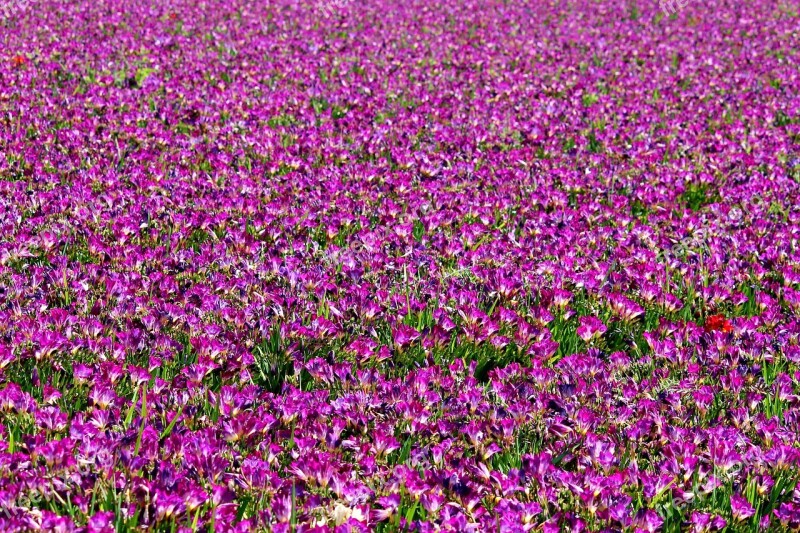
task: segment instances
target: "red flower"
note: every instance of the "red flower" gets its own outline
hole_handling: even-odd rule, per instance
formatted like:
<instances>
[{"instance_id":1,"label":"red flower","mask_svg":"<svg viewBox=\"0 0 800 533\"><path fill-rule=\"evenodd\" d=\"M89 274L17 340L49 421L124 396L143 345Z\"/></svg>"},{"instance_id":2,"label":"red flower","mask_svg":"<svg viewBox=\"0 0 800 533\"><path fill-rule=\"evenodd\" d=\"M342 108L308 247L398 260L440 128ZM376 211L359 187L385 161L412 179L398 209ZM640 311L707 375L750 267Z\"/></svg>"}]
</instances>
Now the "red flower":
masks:
<instances>
[{"instance_id":1,"label":"red flower","mask_svg":"<svg viewBox=\"0 0 800 533\"><path fill-rule=\"evenodd\" d=\"M24 56L20 55L17 55L12 58L12 65L15 67L19 67L23 65L27 62L27 60Z\"/></svg>"},{"instance_id":2,"label":"red flower","mask_svg":"<svg viewBox=\"0 0 800 533\"><path fill-rule=\"evenodd\" d=\"M707 317L704 327L707 332L714 331L721 331L725 333L729 333L733 331L733 327L730 321L726 319L724 315L718 314Z\"/></svg>"}]
</instances>

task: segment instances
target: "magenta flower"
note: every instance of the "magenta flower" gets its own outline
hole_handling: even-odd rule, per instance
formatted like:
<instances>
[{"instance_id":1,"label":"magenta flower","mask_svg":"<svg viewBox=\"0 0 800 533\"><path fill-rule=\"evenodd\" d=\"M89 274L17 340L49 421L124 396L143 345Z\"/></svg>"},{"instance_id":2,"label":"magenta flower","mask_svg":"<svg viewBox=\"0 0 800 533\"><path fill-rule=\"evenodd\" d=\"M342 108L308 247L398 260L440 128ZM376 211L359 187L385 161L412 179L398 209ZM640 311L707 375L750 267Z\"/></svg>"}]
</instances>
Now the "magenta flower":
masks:
<instances>
[{"instance_id":1,"label":"magenta flower","mask_svg":"<svg viewBox=\"0 0 800 533\"><path fill-rule=\"evenodd\" d=\"M0 5L0 531L466 531L632 531L800 528L797 435L800 430L800 150L797 2L595 2L407 2L336 0L157 2L21 0Z\"/></svg>"},{"instance_id":2,"label":"magenta flower","mask_svg":"<svg viewBox=\"0 0 800 533\"><path fill-rule=\"evenodd\" d=\"M407 347L410 344L419 338L419 332L413 328L404 324L400 324L394 328L392 333L395 345L401 348Z\"/></svg>"},{"instance_id":3,"label":"magenta flower","mask_svg":"<svg viewBox=\"0 0 800 533\"><path fill-rule=\"evenodd\" d=\"M600 338L607 330L606 326L596 317L586 316L580 318L580 324L576 333L583 341L588 343L593 340Z\"/></svg>"},{"instance_id":4,"label":"magenta flower","mask_svg":"<svg viewBox=\"0 0 800 533\"><path fill-rule=\"evenodd\" d=\"M755 510L751 504L743 497L735 493L730 496L731 509L732 515L735 521L742 521L751 517L755 514Z\"/></svg>"}]
</instances>

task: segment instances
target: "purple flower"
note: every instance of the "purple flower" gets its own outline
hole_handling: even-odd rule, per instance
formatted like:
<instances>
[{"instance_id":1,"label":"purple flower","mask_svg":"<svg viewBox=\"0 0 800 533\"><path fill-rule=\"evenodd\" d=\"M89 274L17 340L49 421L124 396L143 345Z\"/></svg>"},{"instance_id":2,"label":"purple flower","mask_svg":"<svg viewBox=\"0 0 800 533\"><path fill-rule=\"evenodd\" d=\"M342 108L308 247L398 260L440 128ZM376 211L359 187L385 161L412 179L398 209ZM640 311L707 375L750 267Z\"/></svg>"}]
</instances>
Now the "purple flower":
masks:
<instances>
[{"instance_id":1,"label":"purple flower","mask_svg":"<svg viewBox=\"0 0 800 533\"><path fill-rule=\"evenodd\" d=\"M737 521L742 521L751 517L755 514L755 510L751 504L743 497L735 493L730 496L730 498L732 517Z\"/></svg>"},{"instance_id":2,"label":"purple flower","mask_svg":"<svg viewBox=\"0 0 800 533\"><path fill-rule=\"evenodd\" d=\"M577 335L585 342L589 342L602 336L607 330L606 326L601 321L595 317L590 316L580 317L580 324L577 330Z\"/></svg>"}]
</instances>

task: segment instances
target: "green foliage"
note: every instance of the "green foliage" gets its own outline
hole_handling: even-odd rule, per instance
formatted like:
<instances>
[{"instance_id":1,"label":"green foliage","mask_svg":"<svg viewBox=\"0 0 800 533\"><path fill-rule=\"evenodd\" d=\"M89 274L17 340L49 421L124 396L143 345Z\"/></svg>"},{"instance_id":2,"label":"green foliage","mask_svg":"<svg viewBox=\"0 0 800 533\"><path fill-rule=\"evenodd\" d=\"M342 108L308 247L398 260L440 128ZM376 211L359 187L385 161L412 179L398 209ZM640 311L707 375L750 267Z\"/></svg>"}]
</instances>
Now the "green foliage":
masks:
<instances>
[{"instance_id":1,"label":"green foliage","mask_svg":"<svg viewBox=\"0 0 800 533\"><path fill-rule=\"evenodd\" d=\"M691 183L686 186L685 190L678 199L687 206L691 211L697 211L709 204L716 203L720 201L719 193L709 185L704 183Z\"/></svg>"},{"instance_id":2,"label":"green foliage","mask_svg":"<svg viewBox=\"0 0 800 533\"><path fill-rule=\"evenodd\" d=\"M283 349L279 327L275 326L269 338L257 346L253 352L256 372L254 376L255 382L270 392L279 393L288 376L294 373L294 362Z\"/></svg>"}]
</instances>

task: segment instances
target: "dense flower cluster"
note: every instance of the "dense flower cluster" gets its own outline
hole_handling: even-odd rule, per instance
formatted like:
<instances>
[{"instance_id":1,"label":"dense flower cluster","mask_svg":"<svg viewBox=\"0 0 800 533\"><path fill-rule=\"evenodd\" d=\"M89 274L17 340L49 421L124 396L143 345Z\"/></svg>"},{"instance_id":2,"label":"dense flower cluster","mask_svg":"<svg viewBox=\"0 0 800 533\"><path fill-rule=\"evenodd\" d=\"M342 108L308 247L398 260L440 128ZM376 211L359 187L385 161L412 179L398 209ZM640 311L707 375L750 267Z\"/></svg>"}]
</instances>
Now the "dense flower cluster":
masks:
<instances>
[{"instance_id":1,"label":"dense flower cluster","mask_svg":"<svg viewBox=\"0 0 800 533\"><path fill-rule=\"evenodd\" d=\"M504 531L777 531L800 528L800 17L795 1L691 1L668 13L654 0L503 1L149 0L30 0L3 10L0 37L0 531Z\"/></svg>"}]
</instances>

